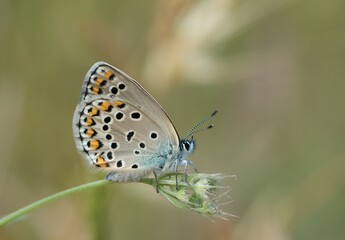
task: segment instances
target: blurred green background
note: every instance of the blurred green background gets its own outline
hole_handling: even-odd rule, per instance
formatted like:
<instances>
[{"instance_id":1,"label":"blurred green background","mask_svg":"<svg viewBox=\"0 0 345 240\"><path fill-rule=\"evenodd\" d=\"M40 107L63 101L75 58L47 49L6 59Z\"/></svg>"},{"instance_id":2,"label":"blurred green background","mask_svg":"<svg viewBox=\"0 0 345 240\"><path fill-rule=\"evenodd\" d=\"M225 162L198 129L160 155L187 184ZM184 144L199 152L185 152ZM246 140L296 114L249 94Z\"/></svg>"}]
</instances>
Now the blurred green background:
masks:
<instances>
[{"instance_id":1,"label":"blurred green background","mask_svg":"<svg viewBox=\"0 0 345 240\"><path fill-rule=\"evenodd\" d=\"M121 69L140 82L165 108L182 136L198 121L215 109L220 110L214 121L217 128L197 135L198 148L192 158L201 172L235 174L238 180L230 179L224 183L233 187L230 194L234 201L223 208L241 218L228 221L212 220L192 212L176 208L155 192L152 187L137 183L112 185L76 194L40 208L24 219L0 229L0 239L60 239L242 239L345 239L345 78L345 1L271 0L173 0L122 1L88 0L82 1L0 0L0 9L0 216L41 198L73 186L99 179L104 176L90 172L76 150L72 134L72 118L85 74L95 61L105 61Z\"/></svg>"}]
</instances>

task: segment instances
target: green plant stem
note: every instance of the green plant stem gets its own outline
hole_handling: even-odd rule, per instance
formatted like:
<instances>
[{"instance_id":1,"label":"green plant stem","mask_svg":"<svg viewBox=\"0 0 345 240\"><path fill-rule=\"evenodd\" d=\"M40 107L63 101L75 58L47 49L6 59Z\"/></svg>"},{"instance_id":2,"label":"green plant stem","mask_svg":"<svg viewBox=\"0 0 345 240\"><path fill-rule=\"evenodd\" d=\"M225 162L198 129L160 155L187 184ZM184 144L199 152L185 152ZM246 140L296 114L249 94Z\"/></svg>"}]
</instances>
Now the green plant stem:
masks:
<instances>
[{"instance_id":1,"label":"green plant stem","mask_svg":"<svg viewBox=\"0 0 345 240\"><path fill-rule=\"evenodd\" d=\"M219 174L205 174L199 173L188 176L192 185L187 182L183 181L185 177L184 173L168 173L158 177L158 184L155 178L142 178L139 182L153 186L154 188L158 187L160 193L173 204L178 207L192 210L210 216L222 217L225 213L220 210L216 201L210 201L210 191L217 188L218 181L225 177ZM0 219L0 226L7 224L24 216L35 209L48 203L67 196L73 193L79 192L83 190L89 189L106 185L112 183L107 180L99 180L96 181L70 188L39 200L24 207ZM207 204L206 207L200 208L194 208L195 203L200 205L200 200L202 204ZM176 176L179 177L179 190L176 189ZM197 194L198 199L193 195ZM176 190L171 192L171 188Z\"/></svg>"},{"instance_id":2,"label":"green plant stem","mask_svg":"<svg viewBox=\"0 0 345 240\"><path fill-rule=\"evenodd\" d=\"M88 189L95 187L99 187L111 183L107 180L100 180L96 181L81 185L62 191L39 200L20 209L0 219L0 226L4 225L24 216L35 209L43 205L58 199L64 197L73 193L79 192L83 190Z\"/></svg>"},{"instance_id":3,"label":"green plant stem","mask_svg":"<svg viewBox=\"0 0 345 240\"><path fill-rule=\"evenodd\" d=\"M155 185L156 183L154 178L144 178L139 181L140 182L146 184L151 185L155 187Z\"/></svg>"}]
</instances>

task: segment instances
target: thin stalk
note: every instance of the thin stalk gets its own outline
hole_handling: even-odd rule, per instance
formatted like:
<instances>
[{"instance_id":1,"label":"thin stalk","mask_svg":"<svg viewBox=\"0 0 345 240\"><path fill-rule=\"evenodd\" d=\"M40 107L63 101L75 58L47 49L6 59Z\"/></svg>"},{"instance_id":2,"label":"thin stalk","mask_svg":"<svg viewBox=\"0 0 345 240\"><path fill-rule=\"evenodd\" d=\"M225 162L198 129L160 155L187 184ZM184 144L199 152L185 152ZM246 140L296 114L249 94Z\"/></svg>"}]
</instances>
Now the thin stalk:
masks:
<instances>
[{"instance_id":1,"label":"thin stalk","mask_svg":"<svg viewBox=\"0 0 345 240\"><path fill-rule=\"evenodd\" d=\"M46 197L28 205L19 209L12 213L11 213L0 219L0 226L7 224L24 216L35 209L40 207L48 203L69 195L73 193L76 193L86 189L94 188L95 187L99 187L111 183L107 180L100 180L96 181L85 184L70 188L52 195Z\"/></svg>"}]
</instances>

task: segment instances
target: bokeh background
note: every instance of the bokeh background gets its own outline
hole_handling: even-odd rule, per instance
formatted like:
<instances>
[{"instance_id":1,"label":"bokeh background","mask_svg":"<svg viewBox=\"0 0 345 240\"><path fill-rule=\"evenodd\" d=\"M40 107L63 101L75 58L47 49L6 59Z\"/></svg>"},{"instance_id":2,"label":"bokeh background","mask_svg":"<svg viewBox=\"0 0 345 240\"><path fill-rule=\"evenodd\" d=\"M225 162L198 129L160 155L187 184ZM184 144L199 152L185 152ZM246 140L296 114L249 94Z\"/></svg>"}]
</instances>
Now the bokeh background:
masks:
<instances>
[{"instance_id":1,"label":"bokeh background","mask_svg":"<svg viewBox=\"0 0 345 240\"><path fill-rule=\"evenodd\" d=\"M197 135L198 149L192 158L201 172L218 172L237 175L237 180L229 179L224 183L233 187L230 195L234 201L223 209L241 218L228 221L214 220L173 206L150 187L142 184L115 184L70 196L42 207L20 221L0 228L0 240L23 239L87 239L256 239L345 239L345 26L345 1L271 0L174 0L118 1L94 0L77 1L11 0L0 0L0 215L4 215L16 209L50 194L104 177L89 171L76 151L72 133L72 118L85 73L97 61L105 61L121 69L140 82L164 106L182 136L198 121L215 109L219 110L214 129Z\"/></svg>"}]
</instances>

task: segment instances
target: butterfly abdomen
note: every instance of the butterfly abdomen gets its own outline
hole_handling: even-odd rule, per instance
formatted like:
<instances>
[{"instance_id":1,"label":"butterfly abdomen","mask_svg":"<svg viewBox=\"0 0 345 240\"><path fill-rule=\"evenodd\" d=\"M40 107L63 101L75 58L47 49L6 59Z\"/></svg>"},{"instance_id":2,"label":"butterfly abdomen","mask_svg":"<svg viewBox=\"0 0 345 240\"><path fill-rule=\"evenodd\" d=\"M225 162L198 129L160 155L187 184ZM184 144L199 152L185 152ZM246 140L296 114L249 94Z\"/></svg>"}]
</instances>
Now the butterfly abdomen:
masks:
<instances>
[{"instance_id":1,"label":"butterfly abdomen","mask_svg":"<svg viewBox=\"0 0 345 240\"><path fill-rule=\"evenodd\" d=\"M113 171L109 173L106 177L107 180L115 182L134 182L138 181L144 177L148 175L152 172L152 169L144 168L141 169L134 172L129 170L121 171Z\"/></svg>"}]
</instances>

